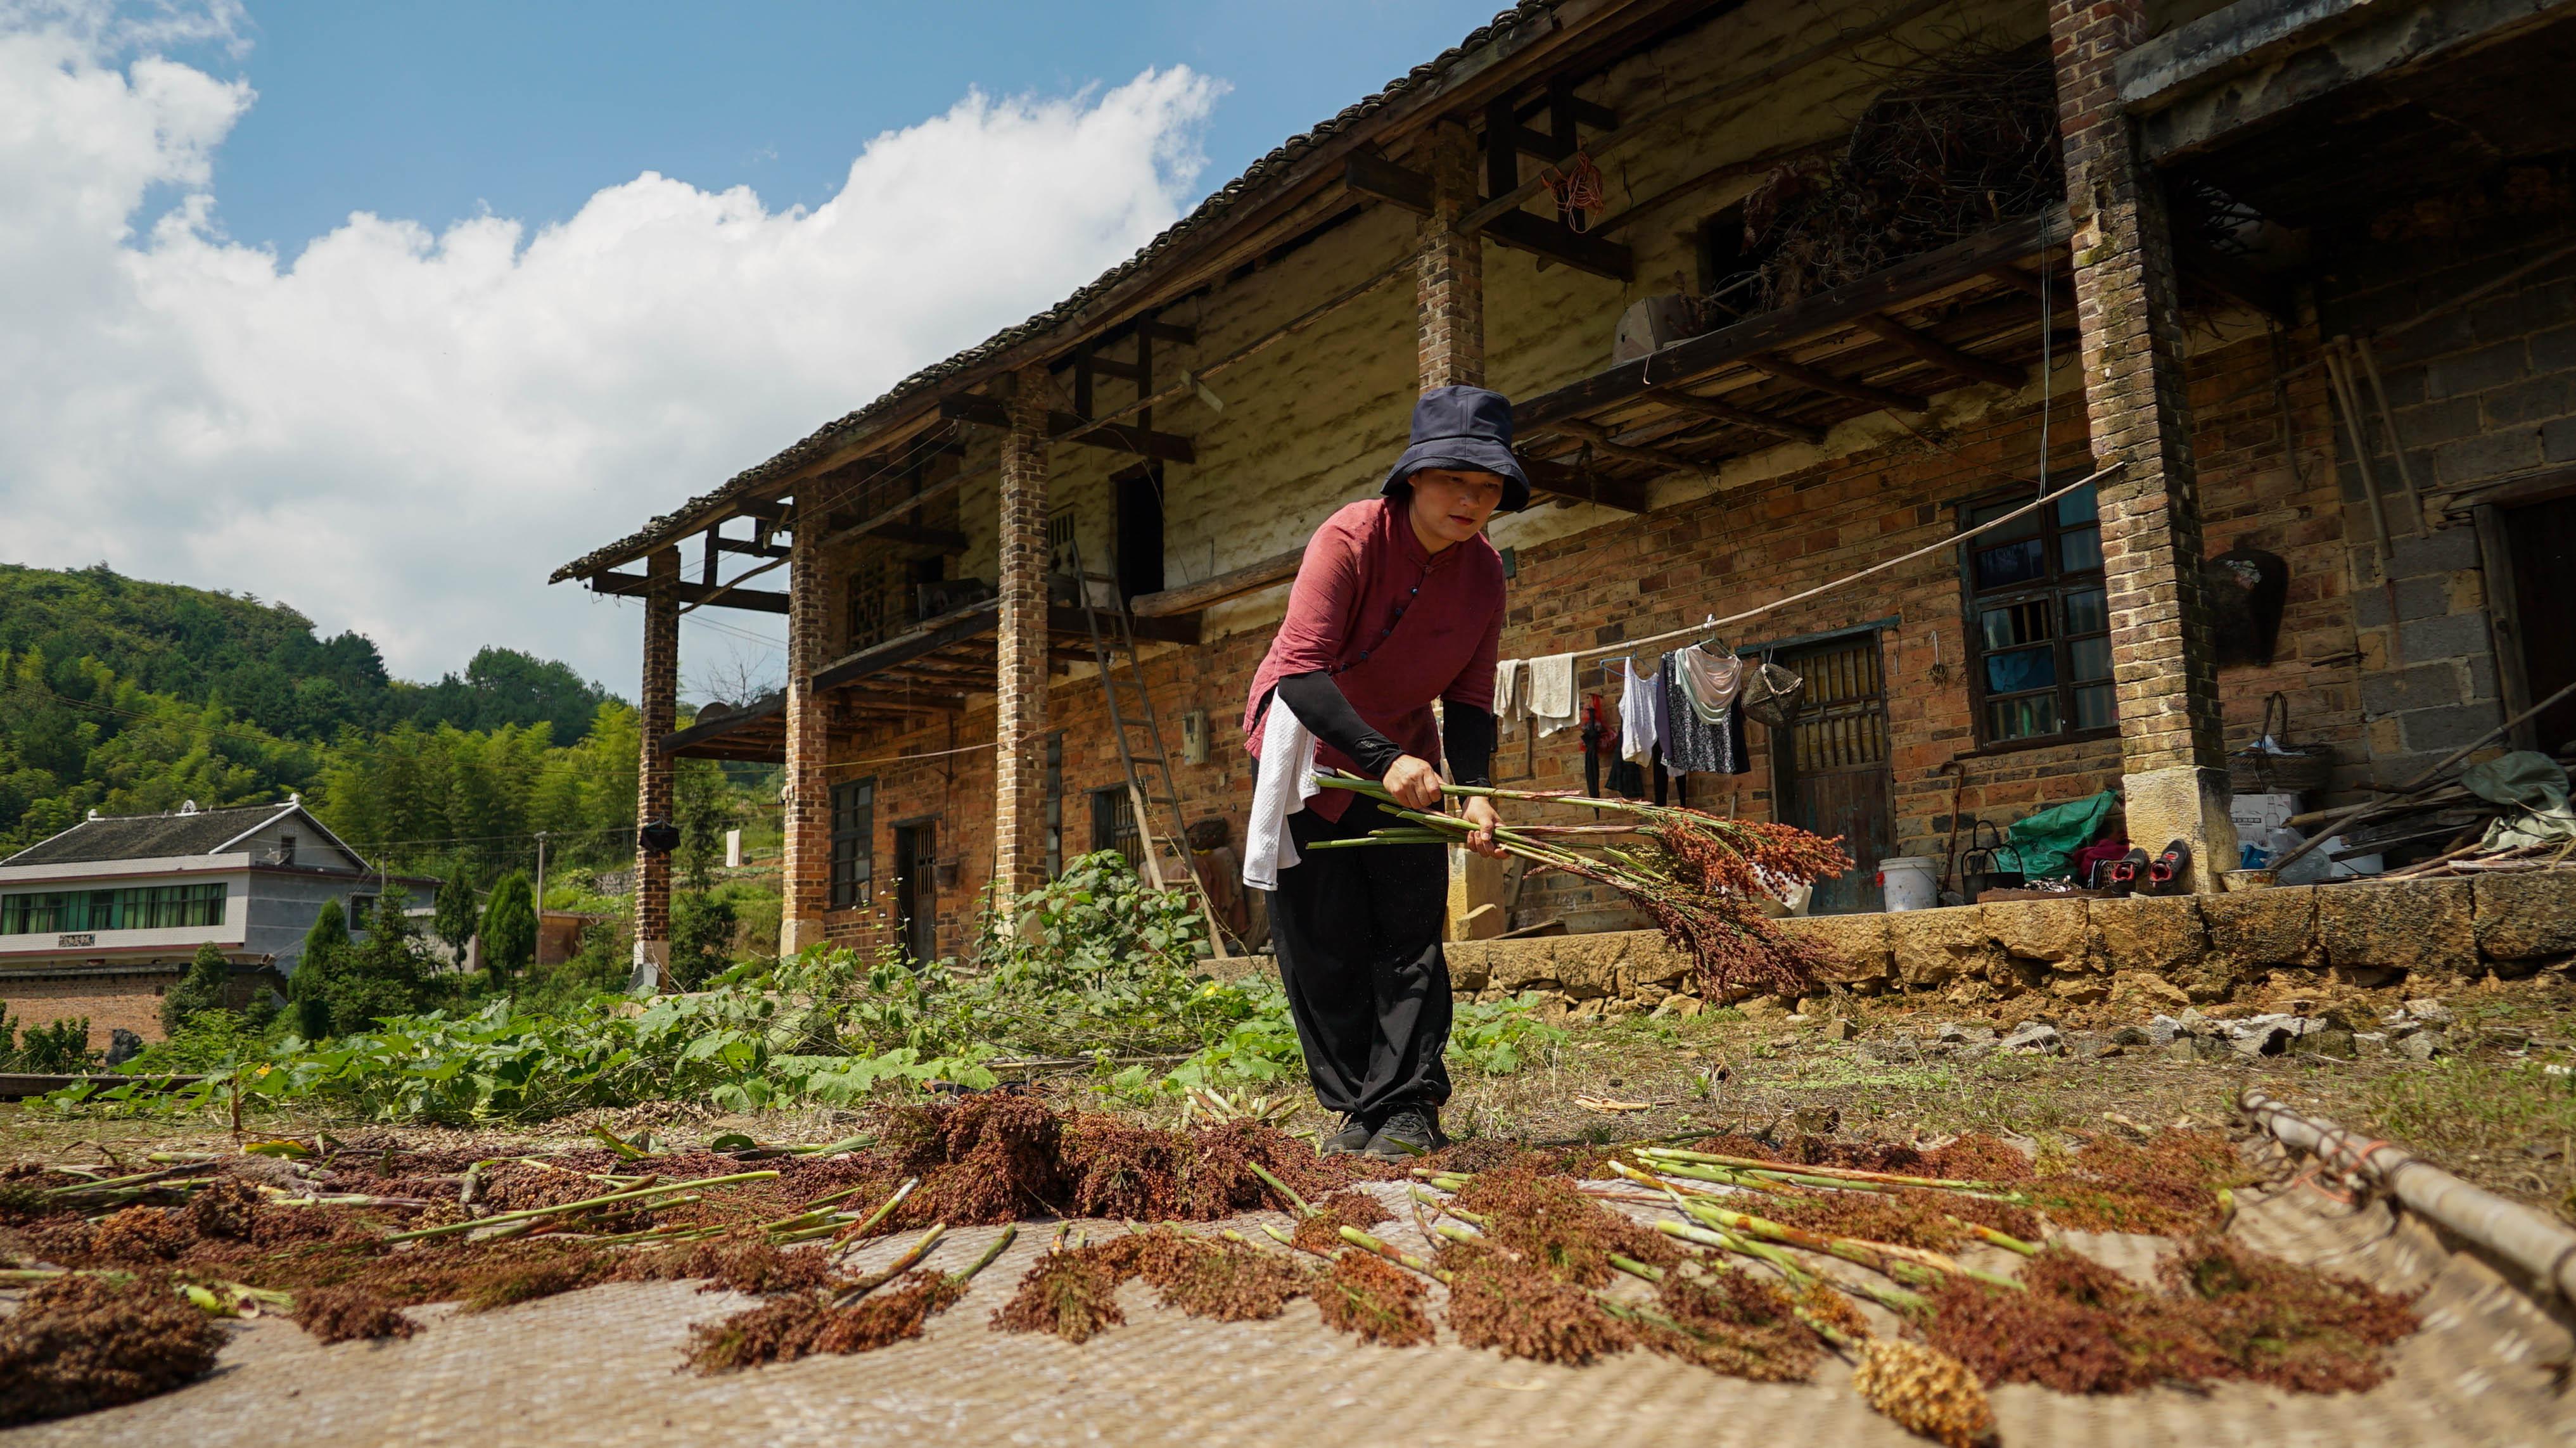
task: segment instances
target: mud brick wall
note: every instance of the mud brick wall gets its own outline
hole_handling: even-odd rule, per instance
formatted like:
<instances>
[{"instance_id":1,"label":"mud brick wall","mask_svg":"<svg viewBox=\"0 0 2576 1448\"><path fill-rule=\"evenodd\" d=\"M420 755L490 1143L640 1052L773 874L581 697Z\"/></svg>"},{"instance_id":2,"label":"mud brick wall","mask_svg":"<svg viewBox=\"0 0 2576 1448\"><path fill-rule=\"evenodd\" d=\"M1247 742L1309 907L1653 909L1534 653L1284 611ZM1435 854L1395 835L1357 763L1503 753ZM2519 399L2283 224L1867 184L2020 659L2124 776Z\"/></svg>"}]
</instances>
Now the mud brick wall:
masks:
<instances>
[{"instance_id":1,"label":"mud brick wall","mask_svg":"<svg viewBox=\"0 0 2576 1448\"><path fill-rule=\"evenodd\" d=\"M1971 1007L2036 993L2075 1004L2108 1003L2149 1013L2271 990L2340 986L2373 989L2491 976L2512 979L2576 963L2576 870L2274 889L2233 895L2013 902L1899 913L1785 921L1783 927L1819 942L1832 962L1825 982L1850 991ZM1703 1007L1685 958L1650 930L1449 945L1454 986L1464 998L1492 1000L1527 991L1580 1015Z\"/></svg>"},{"instance_id":2,"label":"mud brick wall","mask_svg":"<svg viewBox=\"0 0 2576 1448\"><path fill-rule=\"evenodd\" d=\"M2394 632L2357 461L2347 434L2337 429L2333 453L2352 526L2348 539L2354 609L2369 671L2363 702L2378 772L2388 782L2409 776L2503 721L2493 635L2476 531L2465 519L2443 517L2443 504L2476 486L2576 463L2576 279L2561 265L2377 343L2377 356L2410 471L2426 498L2425 516L2408 514L2389 439L2362 382L2375 472L2393 530ZM2476 195L2430 201L2423 208L2331 236L2316 289L2320 326L2328 336L2383 331L2511 271L2566 240L2567 215L2479 215L2488 202Z\"/></svg>"},{"instance_id":3,"label":"mud brick wall","mask_svg":"<svg viewBox=\"0 0 2576 1448\"><path fill-rule=\"evenodd\" d=\"M166 972L106 975L91 977L0 977L0 1002L21 1028L47 1025L65 1018L86 1017L89 1022L91 1050L105 1052L115 1028L130 1029L148 1043L165 1039L159 1016L162 995L180 980L183 970L177 966Z\"/></svg>"}]
</instances>

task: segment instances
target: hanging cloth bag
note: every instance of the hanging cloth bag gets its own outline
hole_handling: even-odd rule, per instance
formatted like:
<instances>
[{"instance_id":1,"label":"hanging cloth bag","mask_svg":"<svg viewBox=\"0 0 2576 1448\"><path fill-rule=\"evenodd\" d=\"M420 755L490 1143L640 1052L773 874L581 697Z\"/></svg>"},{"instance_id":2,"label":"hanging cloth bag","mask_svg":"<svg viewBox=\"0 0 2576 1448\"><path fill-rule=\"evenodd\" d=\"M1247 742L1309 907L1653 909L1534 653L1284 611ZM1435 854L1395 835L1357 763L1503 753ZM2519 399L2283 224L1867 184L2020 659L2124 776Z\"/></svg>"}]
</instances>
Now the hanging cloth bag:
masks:
<instances>
[{"instance_id":1,"label":"hanging cloth bag","mask_svg":"<svg viewBox=\"0 0 2576 1448\"><path fill-rule=\"evenodd\" d=\"M1786 730L1794 724L1805 687L1802 677L1775 663L1767 655L1759 665L1749 671L1740 692L1744 713L1772 730Z\"/></svg>"}]
</instances>

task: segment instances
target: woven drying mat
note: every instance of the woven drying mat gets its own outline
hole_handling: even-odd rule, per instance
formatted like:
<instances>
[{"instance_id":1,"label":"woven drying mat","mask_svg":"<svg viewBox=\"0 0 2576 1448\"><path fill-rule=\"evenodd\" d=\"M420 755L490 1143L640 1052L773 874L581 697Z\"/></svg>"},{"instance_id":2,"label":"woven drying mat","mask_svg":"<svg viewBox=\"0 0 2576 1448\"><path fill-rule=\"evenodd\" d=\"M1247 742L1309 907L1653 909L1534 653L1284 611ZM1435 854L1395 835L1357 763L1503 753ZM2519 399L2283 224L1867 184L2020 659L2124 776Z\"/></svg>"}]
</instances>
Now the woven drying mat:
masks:
<instances>
[{"instance_id":1,"label":"woven drying mat","mask_svg":"<svg viewBox=\"0 0 2576 1448\"><path fill-rule=\"evenodd\" d=\"M611 1285L473 1317L428 1308L413 1339L319 1347L289 1323L241 1323L210 1378L162 1398L0 1434L0 1443L115 1448L335 1445L817 1444L1210 1445L1630 1443L1920 1445L1861 1404L1832 1359L1809 1385L1753 1385L1635 1351L1582 1369L1531 1364L1448 1344L1408 1351L1362 1346L1326 1330L1302 1302L1273 1322L1214 1324L1166 1311L1137 1283L1121 1299L1130 1321L1082 1345L989 1331L984 1323L1051 1233L1024 1228L1020 1241L924 1339L863 1356L815 1358L714 1379L677 1371L688 1325L730 1314L749 1300L677 1283ZM2393 1349L2394 1378L2366 1395L2300 1396L2243 1384L2115 1397L2072 1397L2017 1385L1994 1394L2004 1445L2542 1444L2576 1440L2576 1408L2551 1392L2552 1366L2570 1353L2570 1334L2480 1262L2449 1252L2430 1230L2377 1206L2353 1209L2301 1187L2272 1195L2248 1191L2234 1231L2260 1250L2403 1289L2422 1286L2423 1331ZM2073 1244L2125 1272L2150 1274L2159 1239L2085 1234ZM938 1259L955 1266L991 1240L992 1228L958 1231ZM1411 1221L1386 1224L1389 1239L1421 1248ZM867 1253L871 1265L898 1249L883 1242Z\"/></svg>"}]
</instances>

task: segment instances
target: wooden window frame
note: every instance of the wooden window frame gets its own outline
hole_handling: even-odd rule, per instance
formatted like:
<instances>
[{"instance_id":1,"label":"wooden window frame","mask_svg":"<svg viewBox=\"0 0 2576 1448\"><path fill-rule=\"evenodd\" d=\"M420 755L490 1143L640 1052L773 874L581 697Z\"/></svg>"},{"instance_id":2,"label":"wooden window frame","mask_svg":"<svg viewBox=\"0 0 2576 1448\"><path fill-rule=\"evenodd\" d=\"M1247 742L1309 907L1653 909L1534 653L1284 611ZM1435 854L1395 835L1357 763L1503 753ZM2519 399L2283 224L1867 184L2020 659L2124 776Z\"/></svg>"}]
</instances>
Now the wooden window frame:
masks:
<instances>
[{"instance_id":1,"label":"wooden window frame","mask_svg":"<svg viewBox=\"0 0 2576 1448\"><path fill-rule=\"evenodd\" d=\"M2033 581L1981 590L1976 584L1976 556L1985 539L1965 539L1958 545L1957 568L1960 589L1965 666L1969 688L1975 754L1993 754L2118 738L2116 692L2110 724L2075 728L2077 688L2111 684L2110 676L2077 681L2072 665L2071 646L2097 637L2104 640L2107 657L2110 636L2106 576L2100 561L2098 497L2097 493L2095 563L2087 569L2064 569L2060 538L2082 527L2061 530L2054 502L2037 514L2046 573ZM1990 704L2007 698L2041 696L2042 690L2018 690L1995 696L1988 689L1987 656L2027 645L1990 650L1985 643L1983 615L1993 608L2043 601L2051 608L2049 643L2055 678L2053 687L2060 728L2050 733L1997 738L1992 727ZM2096 591L2104 597L2104 628L2076 633L2065 627L2067 598ZM2020 489L1978 495L1952 504L1955 529L1965 531L1978 510L2029 499Z\"/></svg>"},{"instance_id":2,"label":"wooden window frame","mask_svg":"<svg viewBox=\"0 0 2576 1448\"><path fill-rule=\"evenodd\" d=\"M835 911L867 908L873 903L873 839L877 781L874 776L831 786L829 805L828 908Z\"/></svg>"}]
</instances>

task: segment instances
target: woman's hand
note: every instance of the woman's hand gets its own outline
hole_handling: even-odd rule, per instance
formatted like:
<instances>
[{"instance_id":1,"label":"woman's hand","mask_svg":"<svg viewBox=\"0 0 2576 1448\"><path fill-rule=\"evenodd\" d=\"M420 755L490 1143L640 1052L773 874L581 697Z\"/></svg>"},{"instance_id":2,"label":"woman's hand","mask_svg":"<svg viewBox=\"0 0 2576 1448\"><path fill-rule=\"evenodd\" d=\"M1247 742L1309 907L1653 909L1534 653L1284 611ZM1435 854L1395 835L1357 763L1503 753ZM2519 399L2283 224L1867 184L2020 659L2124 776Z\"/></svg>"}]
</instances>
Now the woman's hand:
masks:
<instances>
[{"instance_id":1,"label":"woman's hand","mask_svg":"<svg viewBox=\"0 0 2576 1448\"><path fill-rule=\"evenodd\" d=\"M1443 797L1442 780L1437 769L1422 758L1408 754L1399 758L1385 773L1381 782L1397 800L1408 808L1427 811L1439 809Z\"/></svg>"},{"instance_id":2,"label":"woman's hand","mask_svg":"<svg viewBox=\"0 0 2576 1448\"><path fill-rule=\"evenodd\" d=\"M1490 799L1482 796L1476 796L1468 799L1461 813L1463 818L1476 828L1466 841L1466 847L1478 854L1492 858L1504 858L1505 852L1496 840L1494 831L1501 825L1498 813Z\"/></svg>"}]
</instances>

